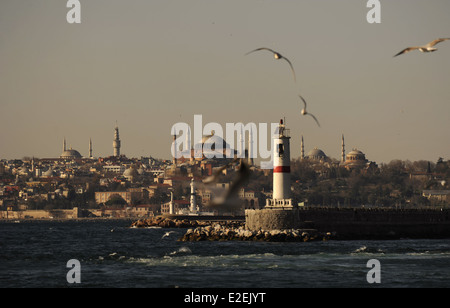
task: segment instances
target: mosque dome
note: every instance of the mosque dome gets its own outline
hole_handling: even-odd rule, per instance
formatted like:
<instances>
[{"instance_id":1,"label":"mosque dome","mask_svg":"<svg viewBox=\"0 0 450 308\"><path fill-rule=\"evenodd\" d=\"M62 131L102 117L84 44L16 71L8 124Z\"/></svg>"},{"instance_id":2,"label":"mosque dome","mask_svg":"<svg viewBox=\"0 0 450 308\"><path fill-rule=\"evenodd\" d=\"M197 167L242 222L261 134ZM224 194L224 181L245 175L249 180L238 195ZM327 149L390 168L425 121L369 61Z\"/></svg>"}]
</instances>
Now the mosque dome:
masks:
<instances>
[{"instance_id":1,"label":"mosque dome","mask_svg":"<svg viewBox=\"0 0 450 308\"><path fill-rule=\"evenodd\" d=\"M365 166L368 162L368 160L366 158L364 153L359 150L355 149L354 149L346 155L346 159L345 164L347 167L356 167Z\"/></svg>"},{"instance_id":2,"label":"mosque dome","mask_svg":"<svg viewBox=\"0 0 450 308\"><path fill-rule=\"evenodd\" d=\"M217 157L228 157L233 151L228 143L221 137L217 135L212 131L210 135L206 135L202 137L202 138L198 143L194 145L194 153L201 149L204 156L208 158Z\"/></svg>"},{"instance_id":3,"label":"mosque dome","mask_svg":"<svg viewBox=\"0 0 450 308\"><path fill-rule=\"evenodd\" d=\"M210 144L211 150L215 150L215 146L218 145L222 144L223 149L229 148L229 146L224 139L219 136L215 135L215 133L213 130L210 135L207 135L203 136L200 142L204 147L206 144Z\"/></svg>"},{"instance_id":4,"label":"mosque dome","mask_svg":"<svg viewBox=\"0 0 450 308\"><path fill-rule=\"evenodd\" d=\"M307 158L309 159L320 160L327 159L327 157L324 152L316 147L317 148L315 148L309 152L308 151Z\"/></svg>"},{"instance_id":5,"label":"mosque dome","mask_svg":"<svg viewBox=\"0 0 450 308\"><path fill-rule=\"evenodd\" d=\"M29 168L27 168L24 166L23 166L18 170L18 174L21 175L29 175L30 173L28 169Z\"/></svg>"},{"instance_id":6,"label":"mosque dome","mask_svg":"<svg viewBox=\"0 0 450 308\"><path fill-rule=\"evenodd\" d=\"M54 172L52 168L49 168L48 170L42 173L42 177L52 177L54 176Z\"/></svg>"},{"instance_id":7,"label":"mosque dome","mask_svg":"<svg viewBox=\"0 0 450 308\"><path fill-rule=\"evenodd\" d=\"M123 174L124 177L130 180L131 180L135 177L138 176L138 173L135 168L131 167L127 169L126 169Z\"/></svg>"},{"instance_id":8,"label":"mosque dome","mask_svg":"<svg viewBox=\"0 0 450 308\"><path fill-rule=\"evenodd\" d=\"M346 155L346 160L349 161L362 161L366 162L365 154L359 150L355 149L354 149Z\"/></svg>"},{"instance_id":9,"label":"mosque dome","mask_svg":"<svg viewBox=\"0 0 450 308\"><path fill-rule=\"evenodd\" d=\"M60 158L67 159L77 159L82 158L81 154L77 151L73 149L69 149L64 151L63 152L60 157Z\"/></svg>"}]
</instances>

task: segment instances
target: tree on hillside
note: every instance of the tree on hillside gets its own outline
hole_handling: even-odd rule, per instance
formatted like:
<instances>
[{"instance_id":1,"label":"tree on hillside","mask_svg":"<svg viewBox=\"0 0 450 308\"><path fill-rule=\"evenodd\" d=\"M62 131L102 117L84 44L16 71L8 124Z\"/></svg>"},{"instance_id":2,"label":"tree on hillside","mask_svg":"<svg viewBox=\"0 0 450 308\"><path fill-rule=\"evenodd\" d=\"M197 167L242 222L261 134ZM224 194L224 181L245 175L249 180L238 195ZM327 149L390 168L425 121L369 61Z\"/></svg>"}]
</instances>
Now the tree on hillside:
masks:
<instances>
[{"instance_id":1,"label":"tree on hillside","mask_svg":"<svg viewBox=\"0 0 450 308\"><path fill-rule=\"evenodd\" d=\"M128 204L127 203L121 196L117 194L113 194L107 202L105 202L105 205L111 207L117 208L121 208Z\"/></svg>"}]
</instances>

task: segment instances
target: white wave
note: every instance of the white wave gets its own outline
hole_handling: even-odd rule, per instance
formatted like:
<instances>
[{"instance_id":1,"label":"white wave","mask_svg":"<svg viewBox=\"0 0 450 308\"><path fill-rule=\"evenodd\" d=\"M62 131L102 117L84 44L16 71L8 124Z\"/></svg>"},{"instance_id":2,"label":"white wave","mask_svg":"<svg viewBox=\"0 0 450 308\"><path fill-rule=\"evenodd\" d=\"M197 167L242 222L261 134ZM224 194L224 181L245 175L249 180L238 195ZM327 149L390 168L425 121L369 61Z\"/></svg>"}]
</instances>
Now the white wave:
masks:
<instances>
[{"instance_id":1,"label":"white wave","mask_svg":"<svg viewBox=\"0 0 450 308\"><path fill-rule=\"evenodd\" d=\"M363 246L359 248L354 251L353 252L353 253L357 253L366 252L367 250L367 246Z\"/></svg>"},{"instance_id":2,"label":"white wave","mask_svg":"<svg viewBox=\"0 0 450 308\"><path fill-rule=\"evenodd\" d=\"M352 254L358 254L362 253L369 254L384 254L384 251L378 248L370 248L366 246L360 246L362 247L358 248L351 253Z\"/></svg>"},{"instance_id":3,"label":"white wave","mask_svg":"<svg viewBox=\"0 0 450 308\"><path fill-rule=\"evenodd\" d=\"M151 229L162 229L162 227L158 226L154 226L142 227L132 226L128 228L131 229L136 229L140 230Z\"/></svg>"},{"instance_id":4,"label":"white wave","mask_svg":"<svg viewBox=\"0 0 450 308\"><path fill-rule=\"evenodd\" d=\"M431 258L434 257L439 257L448 256L450 255L450 251L430 251L426 250L428 251L418 252L413 252L405 254L408 256L429 257Z\"/></svg>"},{"instance_id":5,"label":"white wave","mask_svg":"<svg viewBox=\"0 0 450 308\"><path fill-rule=\"evenodd\" d=\"M163 266L186 267L195 267L199 266L204 267L240 267L259 268L263 267L268 268L276 268L279 266L278 261L280 261L279 256L271 253L239 255L227 255L205 256L194 255L188 247L181 247L181 248L162 257L135 258L131 258L127 261L141 263L151 266Z\"/></svg>"},{"instance_id":6,"label":"white wave","mask_svg":"<svg viewBox=\"0 0 450 308\"><path fill-rule=\"evenodd\" d=\"M190 250L188 247L184 246L182 247L177 250L170 253L169 254L169 255L186 254L192 254L191 248Z\"/></svg>"}]
</instances>

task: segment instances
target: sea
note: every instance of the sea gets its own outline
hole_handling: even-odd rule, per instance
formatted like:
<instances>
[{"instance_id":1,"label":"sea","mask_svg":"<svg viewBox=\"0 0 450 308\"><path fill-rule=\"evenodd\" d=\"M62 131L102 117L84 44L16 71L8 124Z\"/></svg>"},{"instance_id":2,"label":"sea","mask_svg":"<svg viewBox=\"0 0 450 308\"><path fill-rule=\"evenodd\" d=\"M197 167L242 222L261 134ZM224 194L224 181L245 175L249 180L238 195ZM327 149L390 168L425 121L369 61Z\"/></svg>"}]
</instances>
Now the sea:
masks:
<instances>
[{"instance_id":1,"label":"sea","mask_svg":"<svg viewBox=\"0 0 450 308\"><path fill-rule=\"evenodd\" d=\"M58 221L25 221L0 221L0 288L238 288L243 290L257 288L450 288L450 239L423 239L328 241L285 243L232 241L214 242L182 242L178 240L187 229L131 228L131 220L80 220Z\"/></svg>"}]
</instances>

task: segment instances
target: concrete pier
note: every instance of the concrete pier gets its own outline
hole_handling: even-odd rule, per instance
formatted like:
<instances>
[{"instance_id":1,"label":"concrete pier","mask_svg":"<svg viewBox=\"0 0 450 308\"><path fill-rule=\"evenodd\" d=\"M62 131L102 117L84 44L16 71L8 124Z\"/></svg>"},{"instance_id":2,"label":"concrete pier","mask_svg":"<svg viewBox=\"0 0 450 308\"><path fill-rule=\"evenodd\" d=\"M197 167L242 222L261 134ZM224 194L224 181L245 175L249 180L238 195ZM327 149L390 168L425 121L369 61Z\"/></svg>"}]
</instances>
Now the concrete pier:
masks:
<instances>
[{"instance_id":1,"label":"concrete pier","mask_svg":"<svg viewBox=\"0 0 450 308\"><path fill-rule=\"evenodd\" d=\"M298 229L300 226L300 221L299 210L295 208L291 208L287 209L273 209L251 210L245 210L246 224L246 229L256 231L261 229L264 230L275 230Z\"/></svg>"},{"instance_id":2,"label":"concrete pier","mask_svg":"<svg viewBox=\"0 0 450 308\"><path fill-rule=\"evenodd\" d=\"M384 209L380 208L370 209L338 208L298 208L290 210L267 209L246 211L246 228L253 231L260 230L310 229L314 229L320 232L332 232L337 234L336 239L350 240L363 239L387 239L410 238L450 238L450 209Z\"/></svg>"}]
</instances>

